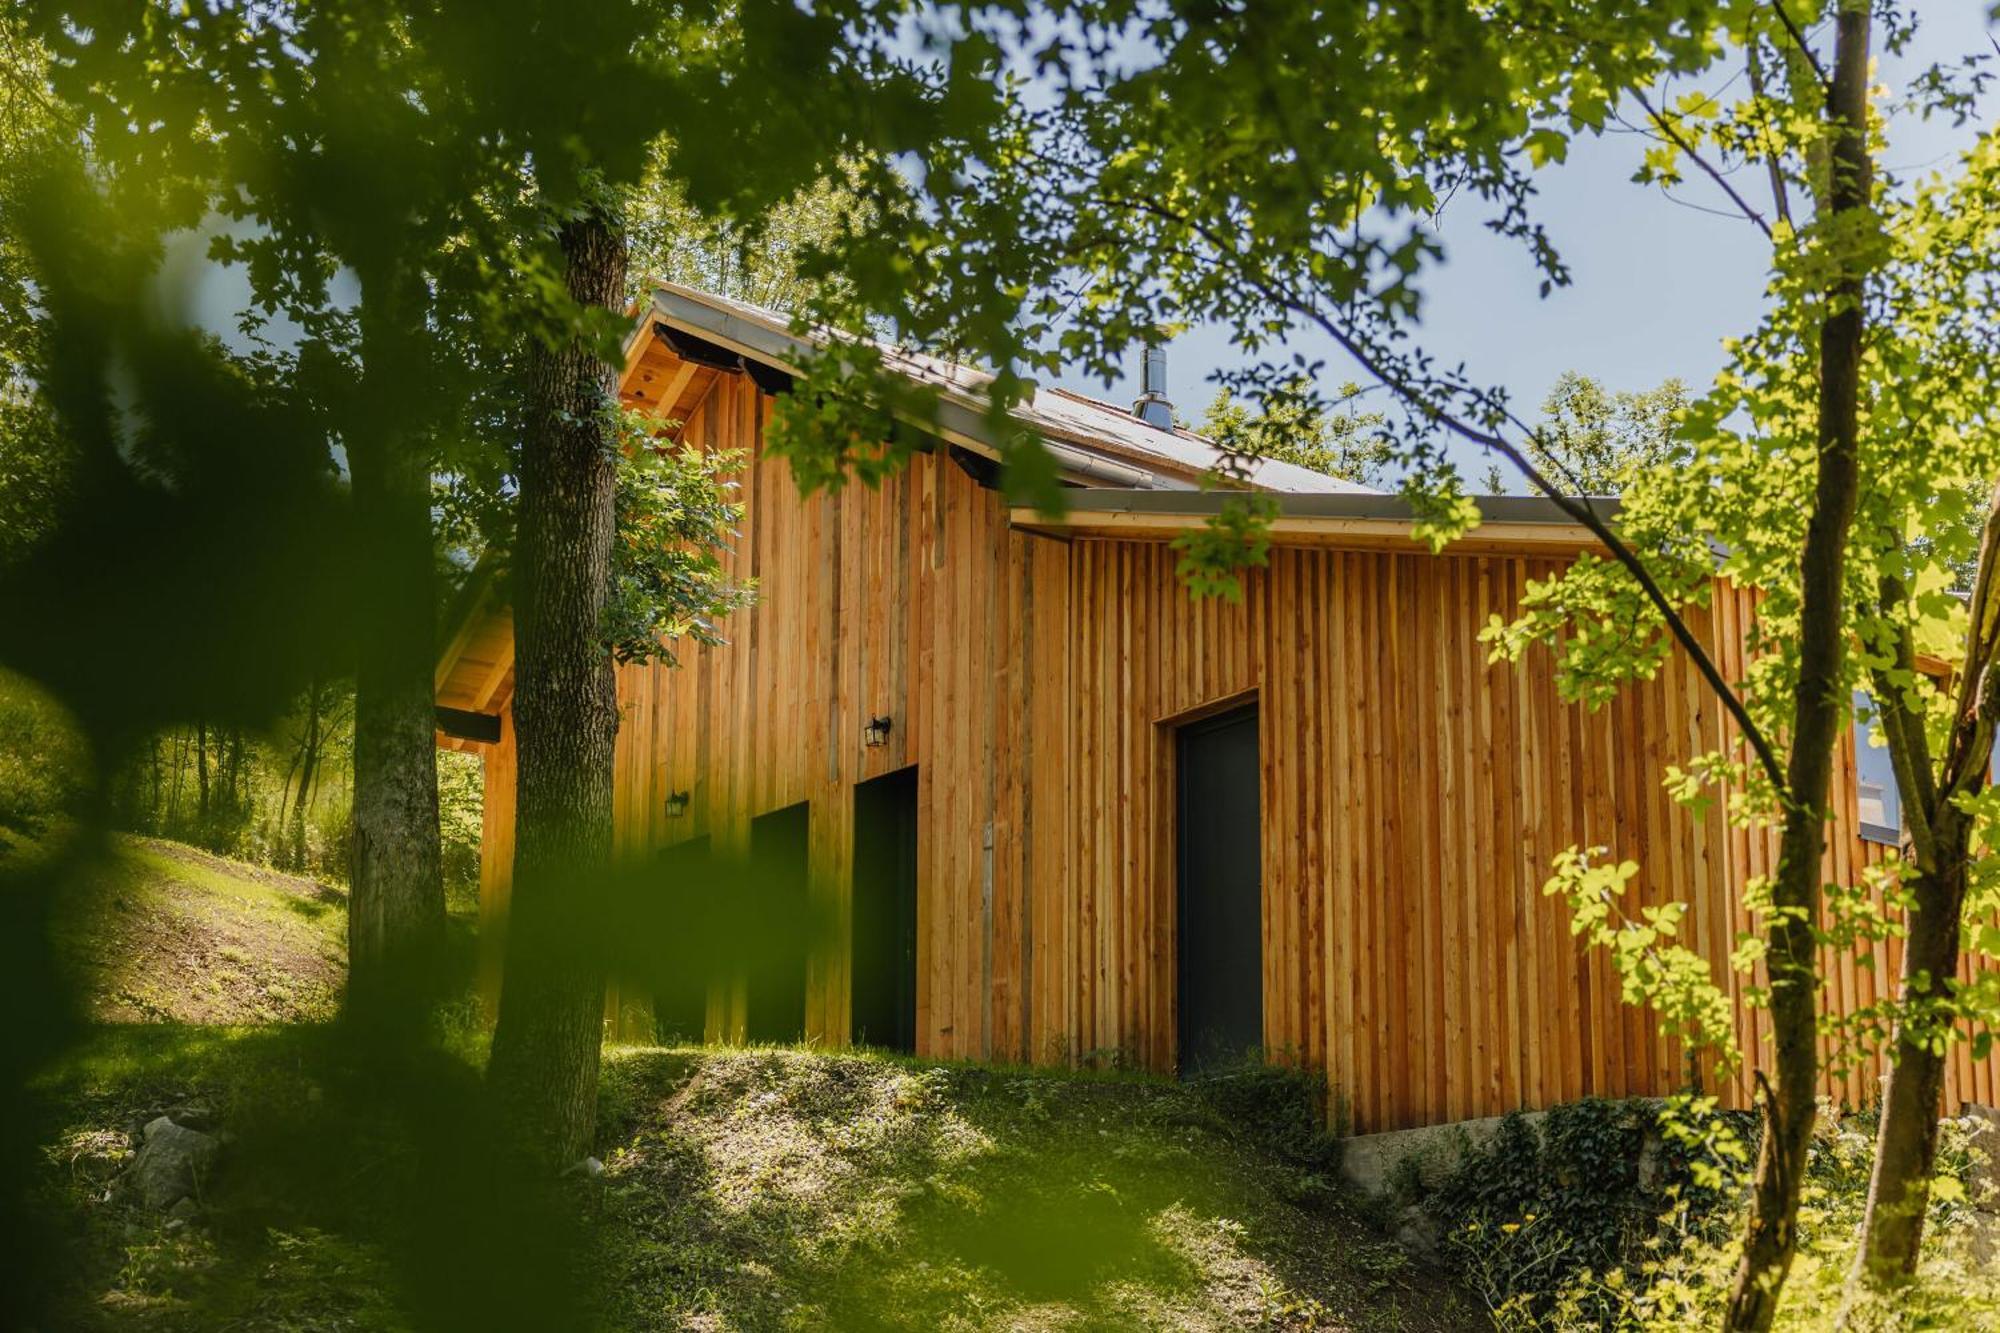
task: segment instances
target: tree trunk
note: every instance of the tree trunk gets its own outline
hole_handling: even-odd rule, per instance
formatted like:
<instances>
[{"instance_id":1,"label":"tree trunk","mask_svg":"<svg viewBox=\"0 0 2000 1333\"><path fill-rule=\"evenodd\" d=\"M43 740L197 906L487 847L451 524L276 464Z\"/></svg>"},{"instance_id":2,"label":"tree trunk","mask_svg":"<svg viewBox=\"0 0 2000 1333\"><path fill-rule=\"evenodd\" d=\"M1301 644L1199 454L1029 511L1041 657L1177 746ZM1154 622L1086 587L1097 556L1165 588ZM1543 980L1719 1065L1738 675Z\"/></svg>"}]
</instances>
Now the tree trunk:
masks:
<instances>
[{"instance_id":1,"label":"tree trunk","mask_svg":"<svg viewBox=\"0 0 2000 1333\"><path fill-rule=\"evenodd\" d=\"M164 823L158 831L167 836L178 836L180 817L180 799L184 781L186 761L186 732L178 727L175 732L173 774Z\"/></svg>"},{"instance_id":2,"label":"tree trunk","mask_svg":"<svg viewBox=\"0 0 2000 1333\"><path fill-rule=\"evenodd\" d=\"M1886 1084L1856 1274L1867 1286L1880 1290L1896 1286L1916 1272L1937 1147L1946 1047L1932 1047L1921 1024L1913 1028L1906 1014L1898 1021L1891 1069ZM1969 831L1962 818L1955 818L1951 850L1940 847L1942 863L1936 876L1905 875L1904 884L1915 899L1907 920L1900 1003L1906 1008L1944 999L1957 972L1960 938L1960 914L1965 894Z\"/></svg>"},{"instance_id":3,"label":"tree trunk","mask_svg":"<svg viewBox=\"0 0 2000 1333\"><path fill-rule=\"evenodd\" d=\"M1816 1109L1818 1072L1816 931L1832 752L1842 726L1845 556L1858 492L1858 406L1863 327L1862 264L1852 256L1852 238L1840 234L1842 218L1869 206L1869 162L1865 139L1869 21L1866 0L1844 0L1837 22L1835 68L1826 109L1835 132L1827 199L1827 229L1843 260L1821 328L1817 469L1814 502L1802 554L1799 660L1779 857L1768 940L1775 1083L1765 1090L1763 1126L1744 1243L1725 1318L1730 1329L1769 1329L1796 1250L1796 1220Z\"/></svg>"},{"instance_id":4,"label":"tree trunk","mask_svg":"<svg viewBox=\"0 0 2000 1333\"><path fill-rule=\"evenodd\" d=\"M197 722L196 743L198 787L198 803L197 810L199 826L197 834L198 839L206 838L210 801L209 771L207 745L207 734L205 722Z\"/></svg>"},{"instance_id":5,"label":"tree trunk","mask_svg":"<svg viewBox=\"0 0 2000 1333\"><path fill-rule=\"evenodd\" d=\"M1886 1292L1914 1274L1919 1258L1937 1146L1946 1048L1934 1013L1955 984L1971 855L1972 826L1955 802L1958 794L1985 785L2000 706L2000 533L2000 484L1990 498L1972 599L1962 674L1942 772L1934 774L1923 719L1903 705L1888 672L1878 672L1877 692L1912 846L1906 849L1901 881L1913 901L1908 917L1897 1022L1859 1251L1852 1276L1865 1287ZM1900 614L1906 601L1901 586L1885 584L1884 611ZM1906 630L1896 664L1899 674L1914 670Z\"/></svg>"},{"instance_id":6,"label":"tree trunk","mask_svg":"<svg viewBox=\"0 0 2000 1333\"><path fill-rule=\"evenodd\" d=\"M316 775L321 749L320 724L321 686L314 680L308 690L308 713L300 757L296 796L292 802L289 830L291 847L290 856L294 869L302 871L306 868L305 845L305 821L308 794Z\"/></svg>"},{"instance_id":7,"label":"tree trunk","mask_svg":"<svg viewBox=\"0 0 2000 1333\"><path fill-rule=\"evenodd\" d=\"M150 798L146 828L148 832L159 833L162 824L163 780L160 736L155 732L150 741Z\"/></svg>"},{"instance_id":8,"label":"tree trunk","mask_svg":"<svg viewBox=\"0 0 2000 1333\"><path fill-rule=\"evenodd\" d=\"M522 455L515 597L517 677L513 703L517 772L515 865L503 984L488 1074L523 1150L545 1165L567 1165L587 1153L593 1133L604 992L596 880L611 860L613 752L618 719L613 668L600 623L609 587L616 476L616 445L608 414L616 405L617 368L601 359L592 340L575 336L556 349L535 344L529 360L528 417ZM627 259L622 231L605 208L592 205L558 230L570 295L586 310L618 307Z\"/></svg>"},{"instance_id":9,"label":"tree trunk","mask_svg":"<svg viewBox=\"0 0 2000 1333\"><path fill-rule=\"evenodd\" d=\"M293 786L302 757L303 742L300 749L295 751L280 785L280 805L276 817L277 828L281 837L284 829L288 827L287 816Z\"/></svg>"},{"instance_id":10,"label":"tree trunk","mask_svg":"<svg viewBox=\"0 0 2000 1333\"><path fill-rule=\"evenodd\" d=\"M223 752L224 756L224 793L223 808L232 825L246 805L242 792L243 748L241 728L232 727L228 735Z\"/></svg>"},{"instance_id":11,"label":"tree trunk","mask_svg":"<svg viewBox=\"0 0 2000 1333\"><path fill-rule=\"evenodd\" d=\"M406 424L419 396L410 376L421 363L415 344L419 305L405 289L406 278L364 278L361 308L362 401L349 452L356 523L367 555L367 629L358 645L355 682L353 835L350 902L348 1015L366 1025L409 1023L438 977L445 919L437 790L434 705L435 621L428 456Z\"/></svg>"}]
</instances>

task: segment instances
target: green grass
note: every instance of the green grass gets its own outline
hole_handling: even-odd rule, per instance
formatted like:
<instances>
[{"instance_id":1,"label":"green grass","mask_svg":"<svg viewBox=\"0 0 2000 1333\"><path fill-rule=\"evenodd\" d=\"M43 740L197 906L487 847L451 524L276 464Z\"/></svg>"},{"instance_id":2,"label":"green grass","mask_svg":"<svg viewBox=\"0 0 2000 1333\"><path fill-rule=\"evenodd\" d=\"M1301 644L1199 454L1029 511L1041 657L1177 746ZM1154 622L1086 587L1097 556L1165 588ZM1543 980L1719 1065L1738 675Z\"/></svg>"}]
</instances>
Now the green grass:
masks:
<instances>
[{"instance_id":1,"label":"green grass","mask_svg":"<svg viewBox=\"0 0 2000 1333\"><path fill-rule=\"evenodd\" d=\"M480 1083L486 1038L459 1008L442 1049L388 1068L330 1025L341 980L346 900L337 890L167 843L122 838L60 924L58 943L86 973L96 1028L36 1085L45 1235L59 1242L48 1328L88 1330L400 1330L426 1301L449 1313L439 1326L670 1330L1460 1329L1483 1325L1489 1301L1507 1326L1688 1328L1712 1324L1733 1263L1734 1212L1669 1219L1630 1264L1536 1286L1538 1322L1516 1300L1520 1264L1547 1265L1553 1229L1575 1229L1545 1198L1602 1173L1578 1162L1513 1162L1527 1214L1496 1216L1488 1244L1446 1247L1465 1267L1461 1286L1411 1262L1335 1185L1335 1159L1312 1114L1320 1092L1307 1078L1270 1070L1188 1086L1137 1075L916 1062L891 1055L790 1049L614 1048L605 1054L598 1123L603 1176L524 1203L499 1182ZM1868 1175L1868 1123L1850 1118L1818 1136L1783 1329L1825 1330L1839 1314ZM1886 1310L1853 1313L1858 1327L2000 1329L2000 1294L1989 1263L2000 1229L1961 1198L1939 1197L1921 1278ZM108 1189L147 1119L192 1104L217 1117L231 1139L199 1225L178 1228ZM1946 1175L1964 1174L1963 1132L1947 1136Z\"/></svg>"},{"instance_id":2,"label":"green grass","mask_svg":"<svg viewBox=\"0 0 2000 1333\"><path fill-rule=\"evenodd\" d=\"M33 1091L45 1129L42 1206L60 1240L63 1263L48 1326L61 1328L190 1330L229 1327L296 1330L397 1328L394 1305L383 1289L384 1264L375 1247L341 1233L365 1231L313 1156L315 1148L348 1149L310 1071L327 1062L331 1030L307 1025L211 1027L134 1023L101 1028L44 1077ZM205 1194L208 1215L199 1227L179 1227L109 1188L113 1172L129 1161L139 1128L150 1118L196 1103L217 1114L230 1139L222 1170ZM313 1225L320 1215L339 1224L334 1231Z\"/></svg>"},{"instance_id":3,"label":"green grass","mask_svg":"<svg viewBox=\"0 0 2000 1333\"><path fill-rule=\"evenodd\" d=\"M1195 1088L1139 1077L921 1064L887 1056L802 1051L624 1048L607 1054L600 1114L603 1177L565 1192L565 1215L580 1217L576 1326L612 1329L1455 1329L1469 1326L1471 1307L1407 1260L1337 1194L1304 1081L1274 1072ZM207 1029L135 1025L103 1030L47 1078L49 1203L73 1234L58 1326L82 1328L393 1328L414 1274L396 1265L417 1225L435 1226L401 1106L347 1062L330 1028ZM104 1193L93 1163L140 1119L188 1099L214 1106L234 1137L202 1227L180 1230Z\"/></svg>"},{"instance_id":4,"label":"green grass","mask_svg":"<svg viewBox=\"0 0 2000 1333\"><path fill-rule=\"evenodd\" d=\"M455 1029L443 1050L387 1068L334 1027L346 909L337 891L170 844L125 838L62 923L58 943L87 973L95 1028L37 1087L49 1229L65 1243L50 1327L85 1329L393 1329L429 1298L475 1325L622 1329L1458 1329L1473 1321L1471 1304L1412 1264L1336 1191L1333 1149L1313 1119L1319 1090L1305 1078L1270 1070L1190 1087L1137 1075L930 1064L870 1052L617 1048L606 1052L598 1117L601 1178L563 1184L553 1213L506 1194L482 1130L484 1033ZM107 1188L148 1118L192 1103L215 1115L231 1138L197 1226L174 1227Z\"/></svg>"},{"instance_id":5,"label":"green grass","mask_svg":"<svg viewBox=\"0 0 2000 1333\"><path fill-rule=\"evenodd\" d=\"M1275 1071L1192 1088L1151 1079L956 1065L928 1066L887 1057L782 1051L632 1051L614 1055L605 1074L606 1199L603 1254L618 1274L613 1322L620 1327L1133 1329L1462 1327L1462 1315L1350 1208L1334 1188L1332 1155L1311 1125L1312 1087Z\"/></svg>"},{"instance_id":6,"label":"green grass","mask_svg":"<svg viewBox=\"0 0 2000 1333\"><path fill-rule=\"evenodd\" d=\"M84 980L86 1009L96 1021L225 1024L324 1021L334 1014L345 967L345 893L338 889L160 840L124 837L113 840L111 856L93 868L71 894L57 924L56 947Z\"/></svg>"}]
</instances>

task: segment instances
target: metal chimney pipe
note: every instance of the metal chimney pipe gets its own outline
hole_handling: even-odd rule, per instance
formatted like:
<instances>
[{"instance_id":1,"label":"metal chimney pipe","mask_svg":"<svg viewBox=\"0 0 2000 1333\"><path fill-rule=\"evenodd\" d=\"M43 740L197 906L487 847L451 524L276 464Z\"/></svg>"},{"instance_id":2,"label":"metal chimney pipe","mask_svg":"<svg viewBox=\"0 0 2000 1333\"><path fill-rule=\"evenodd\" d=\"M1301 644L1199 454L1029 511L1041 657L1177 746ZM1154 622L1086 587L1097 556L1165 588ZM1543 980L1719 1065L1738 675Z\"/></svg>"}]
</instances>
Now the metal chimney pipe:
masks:
<instances>
[{"instance_id":1,"label":"metal chimney pipe","mask_svg":"<svg viewBox=\"0 0 2000 1333\"><path fill-rule=\"evenodd\" d=\"M1137 418L1158 429L1171 431L1173 427L1173 407L1167 396L1165 347L1161 341L1154 339L1147 342L1144 347L1142 364L1142 395L1134 402L1132 411Z\"/></svg>"}]
</instances>

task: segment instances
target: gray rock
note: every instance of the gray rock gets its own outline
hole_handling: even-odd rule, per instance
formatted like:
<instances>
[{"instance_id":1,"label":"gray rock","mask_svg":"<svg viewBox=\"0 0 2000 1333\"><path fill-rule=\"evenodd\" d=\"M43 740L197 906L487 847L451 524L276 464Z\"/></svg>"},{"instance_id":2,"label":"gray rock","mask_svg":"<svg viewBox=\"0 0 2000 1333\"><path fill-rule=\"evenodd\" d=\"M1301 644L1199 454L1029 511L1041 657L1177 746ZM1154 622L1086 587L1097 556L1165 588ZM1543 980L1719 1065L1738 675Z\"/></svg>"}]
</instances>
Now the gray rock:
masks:
<instances>
[{"instance_id":1,"label":"gray rock","mask_svg":"<svg viewBox=\"0 0 2000 1333\"><path fill-rule=\"evenodd\" d=\"M1380 1198L1393 1192L1399 1173L1414 1172L1417 1181L1427 1188L1434 1188L1448 1176L1468 1152L1485 1146L1499 1130L1503 1120L1502 1116L1447 1124L1349 1137L1341 1141L1341 1174L1347 1184L1367 1195ZM1527 1112L1523 1117L1538 1134L1544 1115L1540 1112Z\"/></svg>"},{"instance_id":2,"label":"gray rock","mask_svg":"<svg viewBox=\"0 0 2000 1333\"><path fill-rule=\"evenodd\" d=\"M1967 1102L1962 1109L1960 1123L1967 1132L1971 1161L1965 1179L1968 1197L1976 1209L1989 1212L2000 1212L2000 1109Z\"/></svg>"},{"instance_id":3,"label":"gray rock","mask_svg":"<svg viewBox=\"0 0 2000 1333\"><path fill-rule=\"evenodd\" d=\"M199 1100L190 1101L170 1108L165 1114L175 1123L185 1128L206 1133L214 1133L219 1126L220 1118L218 1111L209 1103Z\"/></svg>"},{"instance_id":4,"label":"gray rock","mask_svg":"<svg viewBox=\"0 0 2000 1333\"><path fill-rule=\"evenodd\" d=\"M1968 1243L1969 1256L1974 1266L1981 1269L1992 1269L2000 1255L2000 1219L1988 1212L1977 1212L1972 1216L1969 1232Z\"/></svg>"},{"instance_id":5,"label":"gray rock","mask_svg":"<svg viewBox=\"0 0 2000 1333\"><path fill-rule=\"evenodd\" d=\"M1665 1142L1656 1124L1649 1121L1644 1130L1636 1166L1636 1180L1638 1188L1642 1193L1652 1194L1658 1192L1664 1184L1665 1170Z\"/></svg>"},{"instance_id":6,"label":"gray rock","mask_svg":"<svg viewBox=\"0 0 2000 1333\"><path fill-rule=\"evenodd\" d=\"M605 1168L601 1161L593 1156L587 1156L563 1170L564 1177L580 1177L586 1179L596 1179L604 1174Z\"/></svg>"},{"instance_id":7,"label":"gray rock","mask_svg":"<svg viewBox=\"0 0 2000 1333\"><path fill-rule=\"evenodd\" d=\"M201 1206L192 1196L181 1199L166 1211L170 1221L189 1223L200 1217L202 1211Z\"/></svg>"},{"instance_id":8,"label":"gray rock","mask_svg":"<svg viewBox=\"0 0 2000 1333\"><path fill-rule=\"evenodd\" d=\"M1426 1208L1419 1204L1411 1204L1403 1208L1397 1216L1395 1236L1398 1244L1414 1255L1425 1258L1436 1257L1441 1239L1441 1231L1437 1221Z\"/></svg>"},{"instance_id":9,"label":"gray rock","mask_svg":"<svg viewBox=\"0 0 2000 1333\"><path fill-rule=\"evenodd\" d=\"M191 1196L199 1196L204 1181L220 1150L220 1142L210 1135L178 1125L169 1117L163 1115L146 1124L143 1134L144 1143L124 1180L125 1189L148 1207L162 1211Z\"/></svg>"}]
</instances>

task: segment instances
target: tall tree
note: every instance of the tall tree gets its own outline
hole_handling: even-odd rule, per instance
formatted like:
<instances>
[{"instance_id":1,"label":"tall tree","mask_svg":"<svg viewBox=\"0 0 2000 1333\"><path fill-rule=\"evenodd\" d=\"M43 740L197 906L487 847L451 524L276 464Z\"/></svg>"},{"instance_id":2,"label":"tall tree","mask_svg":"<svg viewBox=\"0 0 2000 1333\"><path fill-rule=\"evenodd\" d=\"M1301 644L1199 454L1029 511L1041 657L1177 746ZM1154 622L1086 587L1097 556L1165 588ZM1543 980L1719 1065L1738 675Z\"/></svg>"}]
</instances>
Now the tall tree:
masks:
<instances>
[{"instance_id":1,"label":"tall tree","mask_svg":"<svg viewBox=\"0 0 2000 1333\"><path fill-rule=\"evenodd\" d=\"M1708 395L1688 408L1682 454L1633 474L1620 525L1634 548L1656 553L1659 582L1685 597L1717 573L1762 590L1745 703L1799 754L1807 689L1842 716L1815 709L1810 735L1825 739L1843 726L1850 691L1866 686L1902 799L1910 840L1875 876L1824 895L1817 856L1826 795L1787 780L1760 797L1750 776L1704 757L1694 769L1730 773L1739 794L1776 812L1786 859L1759 906L1768 928L1751 952L1768 966L1773 1015L1784 1024L1770 1113L1790 1118L1783 1134L1767 1134L1745 1271L1762 1266L1762 1286L1740 1282L1731 1314L1746 1323L1770 1318L1791 1239L1776 1178L1798 1166L1814 1090L1806 1003L1823 960L1906 930L1901 996L1821 1025L1838 1061L1864 1057L1883 1033L1894 1033L1871 1198L1856 1275L1865 1286L1889 1286L1915 1269L1928 1194L1944 1061L1962 1020L1988 1021L1994 989L1955 979L1968 898L1975 899L1993 806L1982 790L1990 747L1978 695L1993 653L1992 627L1950 594L1971 569L1975 599L1992 596L1978 500L2000 472L1994 417L1995 354L1988 324L1995 266L1995 142L1982 135L1951 181L1877 181L1860 130L1867 16L1847 5L1834 16L1835 62L1828 76L1800 34L1781 30L1759 66L1789 62L1791 98L1760 77L1747 105L1660 118L1664 153L1765 158L1775 183L1773 309ZM1587 561L1529 612L1544 642L1568 654L1556 627L1579 620L1613 631L1592 653L1567 656L1568 688L1585 698L1657 660L1653 650L1602 652L1634 612ZM1920 105L1962 112L1968 92L1934 70L1919 77ZM1814 197L1813 221L1794 230L1788 198L1795 188ZM1923 655L1955 662L1956 681L1931 681L1916 664ZM1891 46L1908 39L1907 20L1881 9ZM1836 539L1834 520L1843 490L1853 495L1846 535ZM1900 923L1882 897L1895 886L1911 903Z\"/></svg>"},{"instance_id":2,"label":"tall tree","mask_svg":"<svg viewBox=\"0 0 2000 1333\"><path fill-rule=\"evenodd\" d=\"M1684 452L1677 438L1677 416L1689 400L1683 382L1672 377L1652 390L1610 392L1595 378L1571 370L1563 373L1545 398L1536 431L1527 440L1529 456L1542 471L1579 495L1614 496L1621 493L1633 471L1665 463Z\"/></svg>"},{"instance_id":3,"label":"tall tree","mask_svg":"<svg viewBox=\"0 0 2000 1333\"><path fill-rule=\"evenodd\" d=\"M1910 850L1898 880L1910 897L1890 1070L1883 1089L1876 1149L1855 1275L1867 1288L1891 1289L1916 1272L1937 1152L1945 1061L1963 1010L1956 1002L1964 908L1975 871L1974 838L1983 814L1976 797L1989 771L2000 709L2000 487L1995 488L1987 514L1958 670L1959 678L1942 746L1934 752L1928 734L1932 705L1916 671L1910 592L1899 573L1885 569L1879 581L1883 627L1891 637L1871 673L1876 710L1886 732Z\"/></svg>"},{"instance_id":4,"label":"tall tree","mask_svg":"<svg viewBox=\"0 0 2000 1333\"><path fill-rule=\"evenodd\" d=\"M349 1011L364 1022L398 1021L434 966L445 919L439 860L431 678L434 644L429 494L436 433L456 397L425 333L432 295L426 278L485 161L457 115L444 60L424 41L437 33L393 6L359 3L299 12L185 11L169 16L142 5L76 22L57 5L42 15L41 33L63 60L59 84L88 117L100 159L125 172L170 180L181 195L231 221L212 240L212 254L244 264L255 292L242 329L274 369L313 399L321 440L344 453L355 530L352 586L367 607L353 651L356 685ZM147 137L126 132L129 123L184 124L192 119L206 132ZM358 279L359 299L351 311L329 284L343 265ZM265 336L273 316L288 319L295 346L283 353Z\"/></svg>"},{"instance_id":5,"label":"tall tree","mask_svg":"<svg viewBox=\"0 0 2000 1333\"><path fill-rule=\"evenodd\" d=\"M1846 720L1846 559L1859 488L1859 390L1863 349L1865 279L1875 263L1868 122L1870 12L1867 0L1841 0L1836 18L1833 70L1825 100L1830 166L1820 203L1831 268L1818 302L1820 306L1816 479L1800 558L1796 684L1793 690L1778 865L1771 891L1767 933L1775 1079L1767 1101L1742 1255L1726 1314L1731 1329L1769 1329L1797 1247L1797 1218L1818 1098L1818 920L1834 745Z\"/></svg>"},{"instance_id":6,"label":"tall tree","mask_svg":"<svg viewBox=\"0 0 2000 1333\"><path fill-rule=\"evenodd\" d=\"M1262 394L1250 405L1236 398L1226 386L1220 387L1201 418L1200 431L1232 455L1267 457L1289 462L1334 478L1374 487L1382 482L1395 457L1395 446L1384 430L1386 413L1361 411L1355 402L1362 392L1358 385L1344 385L1334 403L1322 409L1309 405L1311 393L1308 381L1295 381Z\"/></svg>"},{"instance_id":7,"label":"tall tree","mask_svg":"<svg viewBox=\"0 0 2000 1333\"><path fill-rule=\"evenodd\" d=\"M1881 304L1902 316L1897 327L1873 341L1866 400L1869 450L1860 546L1873 586L1856 599L1872 704L1888 747L1906 834L1897 877L1909 900L1899 996L1890 1014L1892 1046L1856 1278L1868 1289L1891 1289L1915 1272L1935 1161L1946 1056L1967 1023L1990 1028L1999 1015L1993 983L1967 985L1958 978L1961 943L1969 938L1990 957L2000 936L1966 926L1992 909L2000 797L1988 785L2000 689L2000 487L1988 493L1983 520L1967 496L2000 475L2000 361L1987 316L2000 275L2000 140L1990 130L1967 156L1963 173L1950 185L1923 185L1890 221L1896 247ZM1920 650L1952 661L1954 678L1935 681L1916 667ZM1965 569L1973 570L1964 606L1943 590L1965 586Z\"/></svg>"},{"instance_id":8,"label":"tall tree","mask_svg":"<svg viewBox=\"0 0 2000 1333\"><path fill-rule=\"evenodd\" d=\"M419 277L391 258L388 272L364 275L360 327L360 404L348 449L356 520L372 551L376 615L357 647L354 715L353 810L347 1008L364 1025L407 1023L438 968L446 912L439 837L433 674L436 647L430 495L431 452L420 430L413 430L415 386L424 366Z\"/></svg>"},{"instance_id":9,"label":"tall tree","mask_svg":"<svg viewBox=\"0 0 2000 1333\"><path fill-rule=\"evenodd\" d=\"M618 719L613 663L603 632L611 579L618 464L618 361L609 353L626 283L627 244L615 206L603 190L555 228L567 293L581 310L609 317L582 322L573 334L530 349L526 430L521 451L518 547L515 569L516 682L513 705L517 759L516 846L505 976L488 1075L532 1154L560 1166L581 1158L590 1145L594 1124L605 976L601 931L609 925L594 884L611 870L613 761Z\"/></svg>"}]
</instances>

